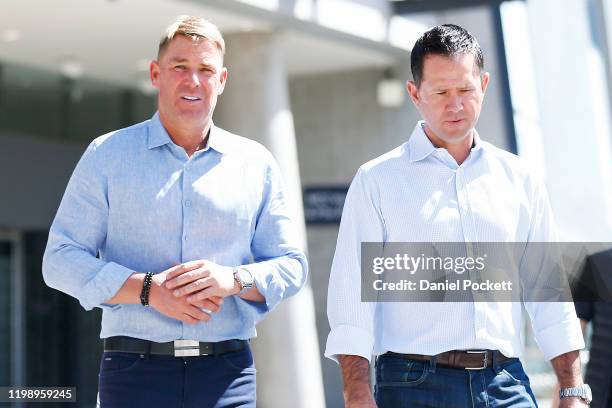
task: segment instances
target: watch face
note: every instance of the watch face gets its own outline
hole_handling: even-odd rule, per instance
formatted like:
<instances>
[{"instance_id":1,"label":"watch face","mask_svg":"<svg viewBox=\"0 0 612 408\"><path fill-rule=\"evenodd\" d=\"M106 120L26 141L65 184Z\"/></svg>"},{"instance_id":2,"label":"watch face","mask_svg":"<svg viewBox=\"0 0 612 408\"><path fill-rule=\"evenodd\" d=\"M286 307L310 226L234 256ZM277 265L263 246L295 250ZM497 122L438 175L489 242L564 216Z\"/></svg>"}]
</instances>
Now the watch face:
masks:
<instances>
[{"instance_id":1,"label":"watch face","mask_svg":"<svg viewBox=\"0 0 612 408\"><path fill-rule=\"evenodd\" d=\"M253 279L251 275L247 270L243 269L238 269L237 274L244 287L251 287L253 284Z\"/></svg>"}]
</instances>

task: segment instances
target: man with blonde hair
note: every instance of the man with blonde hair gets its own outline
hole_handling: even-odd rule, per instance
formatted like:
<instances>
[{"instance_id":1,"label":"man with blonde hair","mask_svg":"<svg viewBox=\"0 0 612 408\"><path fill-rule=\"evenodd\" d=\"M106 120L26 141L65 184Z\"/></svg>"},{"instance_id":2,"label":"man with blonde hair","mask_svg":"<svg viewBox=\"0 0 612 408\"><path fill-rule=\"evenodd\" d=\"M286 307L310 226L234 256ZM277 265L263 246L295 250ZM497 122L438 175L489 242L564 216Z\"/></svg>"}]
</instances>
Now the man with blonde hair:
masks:
<instances>
[{"instance_id":1,"label":"man with blonde hair","mask_svg":"<svg viewBox=\"0 0 612 408\"><path fill-rule=\"evenodd\" d=\"M225 44L218 28L203 18L183 16L170 25L160 41L157 59L150 64L151 81L158 90L158 111L150 120L98 137L88 147L72 175L50 231L43 262L45 283L76 298L87 311L97 306L103 310L101 337L105 341L99 377L99 402L102 407L255 407L255 370L248 340L256 335L255 324L280 301L296 293L304 284L307 272L306 258L299 245L286 203L280 171L271 154L260 144L225 131L213 125L212 117L218 96L222 93L229 74L223 64Z\"/></svg>"}]
</instances>

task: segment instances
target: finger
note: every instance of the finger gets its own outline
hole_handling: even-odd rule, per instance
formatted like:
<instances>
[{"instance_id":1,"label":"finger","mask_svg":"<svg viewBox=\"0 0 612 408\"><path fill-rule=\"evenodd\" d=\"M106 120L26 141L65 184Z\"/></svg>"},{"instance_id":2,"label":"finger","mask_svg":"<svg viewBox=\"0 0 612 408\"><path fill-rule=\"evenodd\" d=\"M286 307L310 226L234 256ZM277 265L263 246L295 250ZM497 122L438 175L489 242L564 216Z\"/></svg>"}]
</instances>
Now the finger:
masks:
<instances>
[{"instance_id":1,"label":"finger","mask_svg":"<svg viewBox=\"0 0 612 408\"><path fill-rule=\"evenodd\" d=\"M199 322L200 321L187 314L185 314L183 313L179 319L180 320L188 324L195 324Z\"/></svg>"},{"instance_id":2,"label":"finger","mask_svg":"<svg viewBox=\"0 0 612 408\"><path fill-rule=\"evenodd\" d=\"M166 279L170 279L182 273L182 269L184 268L184 264L177 264L179 265L175 265L167 270Z\"/></svg>"},{"instance_id":3,"label":"finger","mask_svg":"<svg viewBox=\"0 0 612 408\"><path fill-rule=\"evenodd\" d=\"M213 279L209 277L204 277L204 278L196 280L184 286L179 287L172 292L175 297L180 297L196 292L200 291L210 286L214 283Z\"/></svg>"},{"instance_id":4,"label":"finger","mask_svg":"<svg viewBox=\"0 0 612 408\"><path fill-rule=\"evenodd\" d=\"M223 303L224 302L224 298L219 296L213 296L207 299L208 300L216 304L220 307Z\"/></svg>"},{"instance_id":5,"label":"finger","mask_svg":"<svg viewBox=\"0 0 612 408\"><path fill-rule=\"evenodd\" d=\"M213 302L209 299L206 299L202 301L193 302L192 304L197 307L201 309L203 308L208 310L212 313L216 313L217 312L221 309L220 305L217 304Z\"/></svg>"},{"instance_id":6,"label":"finger","mask_svg":"<svg viewBox=\"0 0 612 408\"><path fill-rule=\"evenodd\" d=\"M189 305L184 312L185 313L198 320L199 321L209 321L211 318L210 314L207 313L203 311L199 308L191 305Z\"/></svg>"},{"instance_id":7,"label":"finger","mask_svg":"<svg viewBox=\"0 0 612 408\"><path fill-rule=\"evenodd\" d=\"M210 273L205 267L200 268L186 272L170 280L166 279L166 283L165 284L168 289L174 289L188 284L202 278L209 277Z\"/></svg>"},{"instance_id":8,"label":"finger","mask_svg":"<svg viewBox=\"0 0 612 408\"><path fill-rule=\"evenodd\" d=\"M168 270L170 272L166 276L166 281L167 281L183 274L190 271L204 266L205 262L204 260L197 260L195 261L191 261L174 266Z\"/></svg>"},{"instance_id":9,"label":"finger","mask_svg":"<svg viewBox=\"0 0 612 408\"><path fill-rule=\"evenodd\" d=\"M198 292L194 294L187 297L187 301L191 303L195 302L196 301L201 301L210 298L219 296L218 289L219 288L214 286L210 286L205 289L201 290Z\"/></svg>"}]
</instances>

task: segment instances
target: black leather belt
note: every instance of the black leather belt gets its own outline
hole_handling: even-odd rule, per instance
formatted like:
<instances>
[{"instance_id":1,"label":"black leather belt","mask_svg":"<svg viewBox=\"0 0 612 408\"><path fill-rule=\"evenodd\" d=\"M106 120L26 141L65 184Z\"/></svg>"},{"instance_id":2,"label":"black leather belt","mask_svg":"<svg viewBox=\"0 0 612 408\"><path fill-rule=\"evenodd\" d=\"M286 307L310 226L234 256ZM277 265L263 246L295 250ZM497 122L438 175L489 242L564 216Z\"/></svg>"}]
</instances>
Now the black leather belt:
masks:
<instances>
[{"instance_id":1,"label":"black leather belt","mask_svg":"<svg viewBox=\"0 0 612 408\"><path fill-rule=\"evenodd\" d=\"M497 350L453 350L433 356L414 354L404 354L389 352L390 355L399 356L418 361L430 361L435 358L436 364L452 368L460 368L468 370L481 370L493 365L493 361L500 364L514 359L505 356Z\"/></svg>"},{"instance_id":2,"label":"black leather belt","mask_svg":"<svg viewBox=\"0 0 612 408\"><path fill-rule=\"evenodd\" d=\"M120 336L104 338L104 352L121 352L142 354L167 355L178 357L217 355L238 351L248 347L249 342L246 340L229 340L217 342L201 342L189 340L176 340L172 342L159 343L135 338Z\"/></svg>"}]
</instances>

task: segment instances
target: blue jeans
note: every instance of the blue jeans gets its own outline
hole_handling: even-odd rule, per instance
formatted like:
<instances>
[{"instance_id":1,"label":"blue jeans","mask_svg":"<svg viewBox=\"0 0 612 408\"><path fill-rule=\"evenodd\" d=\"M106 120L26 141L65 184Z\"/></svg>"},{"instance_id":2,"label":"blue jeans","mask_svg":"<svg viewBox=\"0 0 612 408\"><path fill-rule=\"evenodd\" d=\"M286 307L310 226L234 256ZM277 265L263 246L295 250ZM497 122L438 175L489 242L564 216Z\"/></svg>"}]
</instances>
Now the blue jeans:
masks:
<instances>
[{"instance_id":1,"label":"blue jeans","mask_svg":"<svg viewBox=\"0 0 612 408\"><path fill-rule=\"evenodd\" d=\"M501 364L494 362L492 366L482 370L471 370L443 367L429 361L421 362L385 353L376 360L376 371L375 398L379 408L421 408L510 407L538 407L530 386L529 381L521 363L517 358Z\"/></svg>"},{"instance_id":2,"label":"blue jeans","mask_svg":"<svg viewBox=\"0 0 612 408\"><path fill-rule=\"evenodd\" d=\"M99 406L103 408L149 408L153 407L176 408L254 408L256 399L256 373L251 352L248 347L240 351L217 355L194 357L150 356L131 353L105 352L102 357L99 378Z\"/></svg>"}]
</instances>

